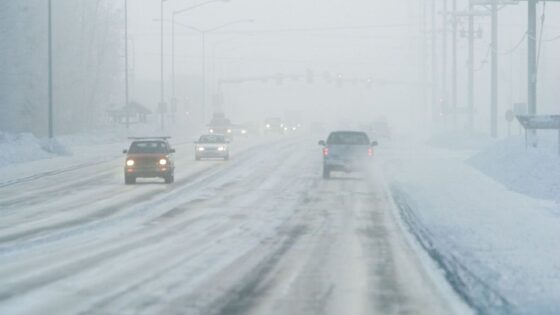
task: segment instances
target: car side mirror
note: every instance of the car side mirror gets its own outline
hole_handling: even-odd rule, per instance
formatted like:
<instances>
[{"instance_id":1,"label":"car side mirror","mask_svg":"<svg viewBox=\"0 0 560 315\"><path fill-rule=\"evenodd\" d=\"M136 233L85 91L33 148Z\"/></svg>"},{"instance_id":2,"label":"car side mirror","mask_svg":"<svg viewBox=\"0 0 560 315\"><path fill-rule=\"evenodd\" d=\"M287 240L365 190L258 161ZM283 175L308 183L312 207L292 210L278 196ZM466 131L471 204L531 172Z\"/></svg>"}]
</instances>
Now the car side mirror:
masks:
<instances>
[{"instance_id":1,"label":"car side mirror","mask_svg":"<svg viewBox=\"0 0 560 315\"><path fill-rule=\"evenodd\" d=\"M176 153L176 150L173 148L174 149L170 149L169 152L172 153Z\"/></svg>"},{"instance_id":2,"label":"car side mirror","mask_svg":"<svg viewBox=\"0 0 560 315\"><path fill-rule=\"evenodd\" d=\"M126 149L122 151L123 154L127 154L128 153L128 149L127 151Z\"/></svg>"},{"instance_id":3,"label":"car side mirror","mask_svg":"<svg viewBox=\"0 0 560 315\"><path fill-rule=\"evenodd\" d=\"M371 144L372 147L378 146L378 142L377 141L373 141Z\"/></svg>"},{"instance_id":4,"label":"car side mirror","mask_svg":"<svg viewBox=\"0 0 560 315\"><path fill-rule=\"evenodd\" d=\"M322 140L317 143L322 146L326 146L326 144L324 140Z\"/></svg>"}]
</instances>

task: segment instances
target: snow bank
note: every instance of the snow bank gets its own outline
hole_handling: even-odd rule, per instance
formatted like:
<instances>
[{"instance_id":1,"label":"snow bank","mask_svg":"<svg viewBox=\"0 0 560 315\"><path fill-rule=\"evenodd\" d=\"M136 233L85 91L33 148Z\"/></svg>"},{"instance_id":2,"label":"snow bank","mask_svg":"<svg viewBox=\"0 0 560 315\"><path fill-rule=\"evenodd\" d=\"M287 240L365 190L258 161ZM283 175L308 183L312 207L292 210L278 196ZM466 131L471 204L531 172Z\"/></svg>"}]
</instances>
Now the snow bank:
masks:
<instances>
[{"instance_id":1,"label":"snow bank","mask_svg":"<svg viewBox=\"0 0 560 315\"><path fill-rule=\"evenodd\" d=\"M384 173L402 217L421 244L444 271L447 279L461 296L480 314L535 315L560 314L560 253L557 248L560 241L560 208L555 201L538 199L513 191L499 182L473 168L469 163L475 159L489 170L496 164L505 163L510 166L499 170L504 172L515 167L527 171L539 163L552 165L555 159L553 150L540 149L527 153L519 146L524 156L511 156L511 150L515 150L515 142L505 141L472 157L471 151L444 150L422 145L398 144L380 152ZM537 184L541 180L552 180L557 174L534 171L547 179L531 178L531 185L538 185L542 192L547 184Z\"/></svg>"},{"instance_id":2,"label":"snow bank","mask_svg":"<svg viewBox=\"0 0 560 315\"><path fill-rule=\"evenodd\" d=\"M129 130L122 126L113 126L81 133L59 136L54 139L38 138L29 133L15 134L4 133L0 131L0 169L8 166L18 164L64 156L74 156L79 159L109 156L116 152L120 153L129 143L128 136L173 136L173 143L188 141L195 131L188 130L186 126L178 124L170 124L163 132L158 123L132 125ZM116 146L120 148L117 151Z\"/></svg>"},{"instance_id":3,"label":"snow bank","mask_svg":"<svg viewBox=\"0 0 560 315\"><path fill-rule=\"evenodd\" d=\"M536 198L560 201L560 158L557 153L557 136L552 134L543 134L539 137L540 143L538 148L525 148L525 141L523 137L516 137L499 141L479 153L468 159L467 163L512 190Z\"/></svg>"},{"instance_id":4,"label":"snow bank","mask_svg":"<svg viewBox=\"0 0 560 315\"><path fill-rule=\"evenodd\" d=\"M9 134L0 132L0 168L11 164L49 158L62 155L72 155L71 151L61 143L54 139L39 139L29 133L17 134Z\"/></svg>"}]
</instances>

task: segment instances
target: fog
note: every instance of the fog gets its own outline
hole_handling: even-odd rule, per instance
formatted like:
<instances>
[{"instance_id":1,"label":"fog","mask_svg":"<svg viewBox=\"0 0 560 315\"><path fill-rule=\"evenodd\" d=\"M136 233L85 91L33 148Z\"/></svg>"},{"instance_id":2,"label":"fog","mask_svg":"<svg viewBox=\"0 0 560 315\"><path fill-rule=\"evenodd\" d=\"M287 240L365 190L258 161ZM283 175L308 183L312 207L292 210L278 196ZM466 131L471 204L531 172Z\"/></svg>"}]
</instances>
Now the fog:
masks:
<instances>
[{"instance_id":1,"label":"fog","mask_svg":"<svg viewBox=\"0 0 560 315\"><path fill-rule=\"evenodd\" d=\"M466 116L460 112L456 120L441 110L442 99L451 107L451 15L447 24L447 73L443 73L443 50L442 1L436 1L436 51L431 51L431 1L406 0L384 1L301 1L237 0L218 2L168 0L163 4L165 102L172 105L174 89L177 107L168 106L169 116L176 116L176 122L199 127L205 126L214 111L223 112L236 122L261 121L268 116L283 116L288 111L298 111L306 122L323 121L336 125L341 122L367 123L380 118L388 119L395 128L404 132L421 131L466 130ZM124 106L124 1L102 0L53 0L53 71L54 117L57 133L66 133L105 126L108 122L107 110ZM3 2L0 8L0 33L5 42L0 51L0 130L46 134L47 57L46 4L38 0ZM155 0L135 0L128 3L130 100L137 102L157 113L161 95L160 2ZM507 129L502 115L517 102L526 102L527 76L526 3L501 7L499 14L499 86L498 116L500 135ZM540 3L538 9L539 17L545 12L539 39L538 113L558 113L558 70L560 4ZM475 44L475 131L489 134L490 92L490 17L476 17L475 22L476 37ZM457 90L457 108L467 107L467 58L466 19L461 17L458 21ZM199 5L201 6L175 16L175 48L172 54L171 21L173 12ZM468 1L457 0L458 11L467 10ZM191 28L203 31L207 40L203 59L202 33ZM436 99L432 99L432 83L436 86ZM436 71L437 82L432 82L432 69ZM206 63L205 80L202 75L204 58ZM174 57L175 85L172 78ZM205 84L206 102L202 98ZM437 63L431 64L432 53Z\"/></svg>"}]
</instances>

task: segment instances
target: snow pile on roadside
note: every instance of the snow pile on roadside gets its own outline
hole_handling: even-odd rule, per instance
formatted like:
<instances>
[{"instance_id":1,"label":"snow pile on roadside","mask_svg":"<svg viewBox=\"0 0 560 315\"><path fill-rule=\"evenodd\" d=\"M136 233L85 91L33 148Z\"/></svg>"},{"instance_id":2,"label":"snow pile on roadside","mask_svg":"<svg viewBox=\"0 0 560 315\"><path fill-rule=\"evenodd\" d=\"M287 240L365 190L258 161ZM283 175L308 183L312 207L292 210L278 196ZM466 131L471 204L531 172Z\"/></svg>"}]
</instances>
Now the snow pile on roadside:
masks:
<instances>
[{"instance_id":1,"label":"snow pile on roadside","mask_svg":"<svg viewBox=\"0 0 560 315\"><path fill-rule=\"evenodd\" d=\"M0 132L0 168L11 164L49 158L61 155L70 155L71 151L61 143L53 139L39 139L29 133L15 134L9 134Z\"/></svg>"},{"instance_id":2,"label":"snow pile on roadside","mask_svg":"<svg viewBox=\"0 0 560 315\"><path fill-rule=\"evenodd\" d=\"M436 149L432 147L400 144L383 153L383 170L402 218L427 252L443 270L448 281L465 300L471 306L480 314L535 315L560 314L560 271L560 255L556 246L560 240L560 213L558 203L547 200L537 199L512 191L499 182L478 171L466 163L472 156L471 152Z\"/></svg>"},{"instance_id":3,"label":"snow pile on roadside","mask_svg":"<svg viewBox=\"0 0 560 315\"><path fill-rule=\"evenodd\" d=\"M560 201L560 158L557 154L556 135L545 135L540 135L540 144L538 148L531 148L525 149L525 145L523 137L517 137L499 141L467 160L467 163L512 190L536 198Z\"/></svg>"},{"instance_id":4,"label":"snow pile on roadside","mask_svg":"<svg viewBox=\"0 0 560 315\"><path fill-rule=\"evenodd\" d=\"M461 132L447 132L445 133L436 134L427 140L426 144L434 147L455 150L479 150L484 148L493 142L487 135L481 134L476 134Z\"/></svg>"},{"instance_id":5,"label":"snow pile on roadside","mask_svg":"<svg viewBox=\"0 0 560 315\"><path fill-rule=\"evenodd\" d=\"M11 165L53 158L63 156L73 156L81 158L95 158L99 156L105 156L120 152L129 144L128 136L173 136L173 143L184 142L192 136L192 131L186 131L183 125L176 124L167 126L166 130L162 131L160 125L152 122L151 124L133 125L128 130L123 126L112 126L80 133L59 136L54 139L38 138L29 133L15 134L4 133L0 131L0 169Z\"/></svg>"}]
</instances>

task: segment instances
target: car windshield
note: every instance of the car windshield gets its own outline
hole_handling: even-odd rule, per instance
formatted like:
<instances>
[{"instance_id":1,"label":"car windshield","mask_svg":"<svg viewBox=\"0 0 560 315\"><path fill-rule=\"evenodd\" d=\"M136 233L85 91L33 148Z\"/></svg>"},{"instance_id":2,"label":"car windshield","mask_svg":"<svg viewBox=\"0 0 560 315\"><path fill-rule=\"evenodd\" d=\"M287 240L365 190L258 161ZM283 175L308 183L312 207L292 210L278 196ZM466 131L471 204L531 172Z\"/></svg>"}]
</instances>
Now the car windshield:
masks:
<instances>
[{"instance_id":1,"label":"car windshield","mask_svg":"<svg viewBox=\"0 0 560 315\"><path fill-rule=\"evenodd\" d=\"M220 135L205 135L200 137L198 142L201 143L225 143L226 141L224 136Z\"/></svg>"},{"instance_id":2,"label":"car windshield","mask_svg":"<svg viewBox=\"0 0 560 315\"><path fill-rule=\"evenodd\" d=\"M159 141L138 141L132 143L130 148L129 153L135 154L140 153L160 153L164 154L167 153L167 146L165 142Z\"/></svg>"},{"instance_id":3,"label":"car windshield","mask_svg":"<svg viewBox=\"0 0 560 315\"><path fill-rule=\"evenodd\" d=\"M327 144L344 145L369 145L369 140L368 136L364 133L354 132L337 132L331 134L328 139Z\"/></svg>"}]
</instances>

